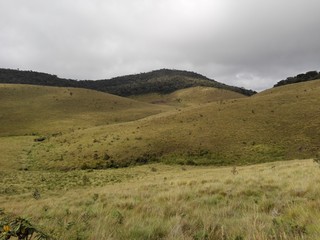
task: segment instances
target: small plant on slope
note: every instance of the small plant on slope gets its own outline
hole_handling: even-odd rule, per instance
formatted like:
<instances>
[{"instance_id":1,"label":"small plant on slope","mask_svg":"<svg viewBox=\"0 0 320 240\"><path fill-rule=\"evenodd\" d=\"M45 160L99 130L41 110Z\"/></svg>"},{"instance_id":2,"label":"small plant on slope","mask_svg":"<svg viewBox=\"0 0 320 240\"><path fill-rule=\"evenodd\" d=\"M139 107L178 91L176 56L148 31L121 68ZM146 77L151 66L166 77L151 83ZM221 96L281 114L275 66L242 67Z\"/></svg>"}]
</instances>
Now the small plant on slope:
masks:
<instances>
[{"instance_id":1,"label":"small plant on slope","mask_svg":"<svg viewBox=\"0 0 320 240\"><path fill-rule=\"evenodd\" d=\"M41 231L35 227L26 219L25 218L8 216L0 209L0 239L6 240L10 239L27 240L35 239L40 240L44 240L53 239L53 238Z\"/></svg>"},{"instance_id":2,"label":"small plant on slope","mask_svg":"<svg viewBox=\"0 0 320 240\"><path fill-rule=\"evenodd\" d=\"M314 159L312 160L320 166L320 153L317 153Z\"/></svg>"}]
</instances>

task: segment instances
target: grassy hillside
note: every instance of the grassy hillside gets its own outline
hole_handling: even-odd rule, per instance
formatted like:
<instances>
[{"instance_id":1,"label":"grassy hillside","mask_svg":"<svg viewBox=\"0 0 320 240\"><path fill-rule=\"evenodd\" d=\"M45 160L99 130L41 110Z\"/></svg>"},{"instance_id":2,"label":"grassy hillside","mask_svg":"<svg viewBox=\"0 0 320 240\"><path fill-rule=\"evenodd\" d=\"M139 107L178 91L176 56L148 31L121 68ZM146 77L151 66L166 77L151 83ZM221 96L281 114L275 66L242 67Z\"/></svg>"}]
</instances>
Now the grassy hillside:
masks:
<instances>
[{"instance_id":1,"label":"grassy hillside","mask_svg":"<svg viewBox=\"0 0 320 240\"><path fill-rule=\"evenodd\" d=\"M73 87L92 89L117 95L126 96L153 93L160 93L165 94L173 92L177 90L197 86L201 86L214 87L234 91L249 96L255 94L256 92L242 88L227 85L210 79L197 73L187 71L163 69L144 73L116 77L111 79L94 81L90 80L82 81L77 81L70 79L66 79L60 78L55 75L30 71L23 71L7 69L0 69L0 83L30 84L48 86Z\"/></svg>"},{"instance_id":2,"label":"grassy hillside","mask_svg":"<svg viewBox=\"0 0 320 240\"><path fill-rule=\"evenodd\" d=\"M240 167L235 170L231 167L216 168L212 167L185 167L162 165L157 164L131 168L106 170L57 172L35 171L5 171L0 168L0 222L7 214L26 218L39 229L58 239L195 239L223 239L227 240L252 239L267 240L271 239L296 240L311 240L318 239L320 232L320 189L316 186L320 181L319 166L310 160L295 160Z\"/></svg>"},{"instance_id":3,"label":"grassy hillside","mask_svg":"<svg viewBox=\"0 0 320 240\"><path fill-rule=\"evenodd\" d=\"M39 168L57 168L62 169L96 167L110 167L125 166L153 161L161 161L170 163L205 164L244 164L295 158L312 158L319 150L320 134L320 109L318 105L320 98L320 80L306 83L285 86L269 90L249 98L244 98L215 102L187 108L181 108L128 123L122 123L81 130L70 133L52 137L46 141L36 144L30 149L29 160L30 167Z\"/></svg>"},{"instance_id":4,"label":"grassy hillside","mask_svg":"<svg viewBox=\"0 0 320 240\"><path fill-rule=\"evenodd\" d=\"M168 110L168 107L148 104L104 93L91 90L72 88L63 88L10 84L0 84L0 136L15 135L46 134L61 134L61 132L72 131L80 128L84 128L115 123L132 121Z\"/></svg>"},{"instance_id":5,"label":"grassy hillside","mask_svg":"<svg viewBox=\"0 0 320 240\"><path fill-rule=\"evenodd\" d=\"M175 106L179 107L194 106L214 102L226 100L246 97L245 95L235 92L227 90L208 87L193 87L179 90L169 94L162 94L154 93L134 96L130 96L130 98L140 101L155 104L161 104Z\"/></svg>"}]
</instances>

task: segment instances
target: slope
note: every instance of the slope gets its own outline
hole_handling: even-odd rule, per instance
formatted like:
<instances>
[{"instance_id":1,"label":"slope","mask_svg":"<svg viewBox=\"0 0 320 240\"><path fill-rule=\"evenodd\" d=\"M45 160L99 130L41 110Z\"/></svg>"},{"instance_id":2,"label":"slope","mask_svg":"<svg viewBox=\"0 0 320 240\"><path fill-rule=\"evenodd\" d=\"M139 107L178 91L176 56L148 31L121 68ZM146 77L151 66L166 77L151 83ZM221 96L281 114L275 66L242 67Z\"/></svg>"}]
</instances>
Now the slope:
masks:
<instances>
[{"instance_id":1,"label":"slope","mask_svg":"<svg viewBox=\"0 0 320 240\"><path fill-rule=\"evenodd\" d=\"M31 149L29 167L40 168L57 168L62 169L95 167L99 168L108 167L126 166L154 161L194 164L245 164L285 159L313 157L319 150L320 134L320 109L318 105L320 98L320 80L310 82L281 87L263 92L252 97L215 102L202 105L198 107L191 107L168 112L152 116L133 122L116 124L81 130L71 133L53 137L42 143L38 144ZM46 156L45 161L41 156Z\"/></svg>"},{"instance_id":2,"label":"slope","mask_svg":"<svg viewBox=\"0 0 320 240\"><path fill-rule=\"evenodd\" d=\"M121 122L126 122L131 121L162 112L171 108L167 107L148 104L105 93L85 89L49 87L12 84L0 84L0 136L15 135L45 134L72 131L76 129Z\"/></svg>"}]
</instances>

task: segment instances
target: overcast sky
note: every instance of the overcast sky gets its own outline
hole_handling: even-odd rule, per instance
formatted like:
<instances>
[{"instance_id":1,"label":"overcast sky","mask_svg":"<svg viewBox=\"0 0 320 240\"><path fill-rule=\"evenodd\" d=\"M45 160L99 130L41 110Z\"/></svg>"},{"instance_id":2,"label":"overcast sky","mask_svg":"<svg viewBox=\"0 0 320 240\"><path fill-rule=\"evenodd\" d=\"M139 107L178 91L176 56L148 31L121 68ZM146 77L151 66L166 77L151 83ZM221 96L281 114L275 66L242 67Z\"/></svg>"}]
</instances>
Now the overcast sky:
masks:
<instances>
[{"instance_id":1,"label":"overcast sky","mask_svg":"<svg viewBox=\"0 0 320 240\"><path fill-rule=\"evenodd\" d=\"M127 74L145 72L162 68L177 69L194 71L221 82L251 89L260 90L270 87L280 80L293 75L311 70L320 70L320 0L315 0L0 0L0 68L15 68L45 72L56 74L60 77L79 79L104 79Z\"/></svg>"}]
</instances>

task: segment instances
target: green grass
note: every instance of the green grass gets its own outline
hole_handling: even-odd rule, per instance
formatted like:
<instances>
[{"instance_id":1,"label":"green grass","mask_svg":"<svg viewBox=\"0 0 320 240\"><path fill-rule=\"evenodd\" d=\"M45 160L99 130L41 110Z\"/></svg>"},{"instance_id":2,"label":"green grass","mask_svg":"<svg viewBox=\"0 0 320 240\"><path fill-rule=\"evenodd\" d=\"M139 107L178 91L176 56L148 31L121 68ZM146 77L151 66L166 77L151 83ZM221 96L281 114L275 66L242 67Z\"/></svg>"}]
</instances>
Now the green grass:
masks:
<instances>
[{"instance_id":1,"label":"green grass","mask_svg":"<svg viewBox=\"0 0 320 240\"><path fill-rule=\"evenodd\" d=\"M1 184L0 205L5 212L27 218L40 229L59 239L233 239L317 239L320 233L320 212L319 203L320 189L314 186L320 182L320 168L311 160L297 160L295 161L277 162L241 167L237 167L237 174L233 174L232 167L213 167L171 166L158 164L129 168L105 170L60 172L52 171L19 171L1 172L0 176ZM38 200L33 197L35 187L41 195ZM7 191L8 187L15 191Z\"/></svg>"}]
</instances>

